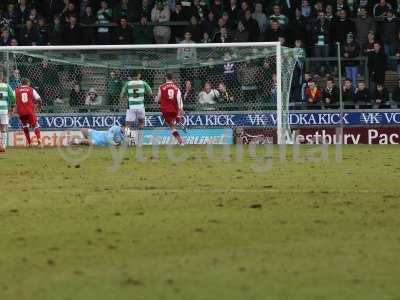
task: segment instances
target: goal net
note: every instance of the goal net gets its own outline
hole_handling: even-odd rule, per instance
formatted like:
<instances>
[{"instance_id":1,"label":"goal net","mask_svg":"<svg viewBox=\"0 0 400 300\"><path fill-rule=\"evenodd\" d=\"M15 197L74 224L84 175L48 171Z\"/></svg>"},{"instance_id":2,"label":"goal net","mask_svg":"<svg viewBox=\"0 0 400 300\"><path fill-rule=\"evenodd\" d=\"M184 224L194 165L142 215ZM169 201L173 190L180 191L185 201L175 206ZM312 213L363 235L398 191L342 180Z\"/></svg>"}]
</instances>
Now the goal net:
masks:
<instances>
[{"instance_id":1,"label":"goal net","mask_svg":"<svg viewBox=\"0 0 400 300\"><path fill-rule=\"evenodd\" d=\"M246 44L200 44L178 45L85 46L17 47L0 47L0 57L3 70L13 87L17 86L20 78L28 78L42 97L43 103L40 113L47 114L119 114L124 115L128 104L126 99L120 97L122 86L131 76L134 70L140 72L143 80L147 81L155 93L162 82L167 72L173 72L182 91L185 114L207 114L227 112L232 113L241 113L245 116L257 116L257 121L252 125L269 131L276 137L278 143L284 143L284 135L289 129L289 103L292 78L296 62L296 55L293 49L282 47L277 43L250 43ZM159 105L150 96L145 101L146 114L155 114L159 113ZM240 127L248 123L243 117L230 126Z\"/></svg>"}]
</instances>

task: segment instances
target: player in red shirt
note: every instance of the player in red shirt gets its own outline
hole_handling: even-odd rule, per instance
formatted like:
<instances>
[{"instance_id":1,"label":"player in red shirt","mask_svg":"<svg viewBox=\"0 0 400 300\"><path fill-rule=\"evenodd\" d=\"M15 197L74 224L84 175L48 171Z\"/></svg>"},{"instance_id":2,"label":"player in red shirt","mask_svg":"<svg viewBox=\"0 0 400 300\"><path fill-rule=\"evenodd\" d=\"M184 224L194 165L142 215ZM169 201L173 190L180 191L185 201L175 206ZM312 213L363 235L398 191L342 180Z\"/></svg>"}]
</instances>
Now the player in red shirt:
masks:
<instances>
[{"instance_id":1,"label":"player in red shirt","mask_svg":"<svg viewBox=\"0 0 400 300\"><path fill-rule=\"evenodd\" d=\"M19 86L15 91L16 97L16 111L18 114L21 122L28 146L32 145L31 144L31 140L29 130L30 127L34 128L34 131L37 138L38 144L40 147L42 146L41 133L38 125L36 113L36 108L41 99L39 95L36 90L31 87L29 79L22 79L20 88Z\"/></svg>"},{"instance_id":2,"label":"player in red shirt","mask_svg":"<svg viewBox=\"0 0 400 300\"><path fill-rule=\"evenodd\" d=\"M172 133L179 143L181 145L185 145L182 138L177 130L176 126L178 125L182 127L185 132L186 130L181 122L182 118L181 115L183 111L183 108L181 92L179 88L173 81L174 77L172 73L166 73L166 82L160 86L158 92L157 96L157 100L160 104L161 112L163 117L172 130Z\"/></svg>"}]
</instances>

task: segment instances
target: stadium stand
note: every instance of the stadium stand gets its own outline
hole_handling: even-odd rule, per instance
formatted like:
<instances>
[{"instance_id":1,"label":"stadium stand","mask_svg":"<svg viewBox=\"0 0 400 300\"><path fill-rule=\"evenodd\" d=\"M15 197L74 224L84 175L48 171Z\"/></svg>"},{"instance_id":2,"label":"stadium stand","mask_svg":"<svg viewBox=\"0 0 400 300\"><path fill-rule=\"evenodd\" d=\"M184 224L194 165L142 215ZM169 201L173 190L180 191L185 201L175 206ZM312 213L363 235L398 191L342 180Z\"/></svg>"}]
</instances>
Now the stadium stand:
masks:
<instances>
[{"instance_id":1,"label":"stadium stand","mask_svg":"<svg viewBox=\"0 0 400 300\"><path fill-rule=\"evenodd\" d=\"M397 108L399 104L400 54L400 34L399 29L400 1L378 0L301 0L252 1L228 0L170 0L166 1L138 0L5 0L0 3L0 46L19 45L134 44L169 43L182 43L186 33L191 33L191 42L201 43L214 42L234 42L279 41L287 47L292 47L305 54L305 59L299 58L293 79L292 106L299 109L337 108L337 96L329 98L324 96L330 93L332 82L335 88L343 88L346 108L373 108L388 107ZM48 108L56 104L60 98L67 97L71 106L78 106L85 111L85 103L91 103L90 96L95 92L98 98L112 106L117 106L117 91L127 74L110 70L106 73L93 70L90 76L82 74L74 79L67 90L54 88L50 91L41 90L51 99ZM43 63L42 68L49 70L40 79L53 81L55 86L71 70L58 70ZM338 83L336 42L341 44L343 65L343 78L348 78L352 87L345 88L346 83ZM186 78L191 88L188 98L193 102L200 100L193 95L205 94L200 90L205 81L198 87L192 87L190 78ZM17 86L20 75L25 77L24 70L15 70L9 78L13 86ZM94 91L90 83L93 78L104 83L104 90ZM370 96L360 99L358 85L364 82ZM213 86L208 88L219 90L220 97L228 97L224 87ZM383 87L386 100L375 101L382 92ZM310 91L317 91L318 97L309 97ZM35 82L40 87L40 80Z\"/></svg>"}]
</instances>

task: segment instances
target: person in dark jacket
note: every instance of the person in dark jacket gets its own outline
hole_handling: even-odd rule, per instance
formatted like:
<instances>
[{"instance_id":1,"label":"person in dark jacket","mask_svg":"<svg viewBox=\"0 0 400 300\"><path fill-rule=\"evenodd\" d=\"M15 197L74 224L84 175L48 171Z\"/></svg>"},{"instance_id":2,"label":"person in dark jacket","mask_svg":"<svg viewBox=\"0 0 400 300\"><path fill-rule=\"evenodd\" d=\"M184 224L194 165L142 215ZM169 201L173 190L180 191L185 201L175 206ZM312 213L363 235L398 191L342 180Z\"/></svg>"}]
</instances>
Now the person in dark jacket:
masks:
<instances>
[{"instance_id":1,"label":"person in dark jacket","mask_svg":"<svg viewBox=\"0 0 400 300\"><path fill-rule=\"evenodd\" d=\"M69 22L64 29L64 33L63 37L65 46L66 45L79 45L81 42L82 35L82 31L80 26L77 22L77 18L74 16L70 16L69 21Z\"/></svg>"},{"instance_id":2,"label":"person in dark jacket","mask_svg":"<svg viewBox=\"0 0 400 300\"><path fill-rule=\"evenodd\" d=\"M48 45L49 39L49 34L47 25L45 19L41 17L38 22L38 45Z\"/></svg>"},{"instance_id":3,"label":"person in dark jacket","mask_svg":"<svg viewBox=\"0 0 400 300\"><path fill-rule=\"evenodd\" d=\"M268 29L267 29L265 37L265 41L272 42L278 41L278 38L281 37L286 37L285 30L283 29L282 28L280 24L277 20L272 20Z\"/></svg>"},{"instance_id":4,"label":"person in dark jacket","mask_svg":"<svg viewBox=\"0 0 400 300\"><path fill-rule=\"evenodd\" d=\"M356 32L355 25L353 21L347 18L347 14L346 10L342 9L339 13L339 17L335 23L333 24L332 31L332 38L334 42L338 42L342 44L346 42L347 35L350 33L354 33Z\"/></svg>"},{"instance_id":5,"label":"person in dark jacket","mask_svg":"<svg viewBox=\"0 0 400 300\"><path fill-rule=\"evenodd\" d=\"M96 17L93 13L93 10L91 6L86 6L84 13L81 17L80 20L81 25L82 23L82 43L86 45L90 45L95 44L95 34L96 32L95 27L91 26L96 23Z\"/></svg>"},{"instance_id":6,"label":"person in dark jacket","mask_svg":"<svg viewBox=\"0 0 400 300\"><path fill-rule=\"evenodd\" d=\"M37 31L33 26L33 24L31 20L27 20L25 26L21 31L19 40L19 44L23 46L28 46L37 45L38 39L38 35Z\"/></svg>"},{"instance_id":7,"label":"person in dark jacket","mask_svg":"<svg viewBox=\"0 0 400 300\"><path fill-rule=\"evenodd\" d=\"M392 93L392 100L393 102L398 104L399 106L400 102L400 80L398 80L398 84L394 89Z\"/></svg>"},{"instance_id":8,"label":"person in dark jacket","mask_svg":"<svg viewBox=\"0 0 400 300\"><path fill-rule=\"evenodd\" d=\"M354 94L354 98L356 103L370 103L371 99L370 92L366 86L365 82L361 81L362 82L359 82Z\"/></svg>"},{"instance_id":9,"label":"person in dark jacket","mask_svg":"<svg viewBox=\"0 0 400 300\"><path fill-rule=\"evenodd\" d=\"M50 29L49 32L49 44L52 45L62 45L63 43L63 30L64 32L63 25L61 24L61 20L60 17L56 15L53 20L53 24Z\"/></svg>"},{"instance_id":10,"label":"person in dark jacket","mask_svg":"<svg viewBox=\"0 0 400 300\"><path fill-rule=\"evenodd\" d=\"M389 100L389 95L387 89L380 83L378 83L374 92L372 96L372 100L373 104L380 105L384 105L388 104Z\"/></svg>"},{"instance_id":11,"label":"person in dark jacket","mask_svg":"<svg viewBox=\"0 0 400 300\"><path fill-rule=\"evenodd\" d=\"M315 57L329 57L329 44L331 39L330 34L331 29L330 24L325 17L325 13L322 11L318 13L318 17L312 26L311 35L310 39L312 42ZM329 69L329 64L325 62L315 62L315 72L323 74Z\"/></svg>"},{"instance_id":12,"label":"person in dark jacket","mask_svg":"<svg viewBox=\"0 0 400 300\"><path fill-rule=\"evenodd\" d=\"M379 83L384 84L385 80L386 62L386 56L381 46L378 42L374 42L374 51L370 52L368 55L368 68L370 75L369 77L371 82L370 86L373 90L375 88L377 83Z\"/></svg>"},{"instance_id":13,"label":"person in dark jacket","mask_svg":"<svg viewBox=\"0 0 400 300\"><path fill-rule=\"evenodd\" d=\"M245 28L249 35L248 41L251 42L255 42L259 41L260 35L260 29L256 20L252 18L252 14L250 10L246 10L245 13L244 17L242 20L242 22Z\"/></svg>"},{"instance_id":14,"label":"person in dark jacket","mask_svg":"<svg viewBox=\"0 0 400 300\"><path fill-rule=\"evenodd\" d=\"M132 27L129 25L126 17L122 17L120 20L119 25L116 29L113 36L114 36L115 41L114 39L115 44L125 45L128 44L132 44L133 42L133 38Z\"/></svg>"},{"instance_id":15,"label":"person in dark jacket","mask_svg":"<svg viewBox=\"0 0 400 300\"><path fill-rule=\"evenodd\" d=\"M351 79L347 78L346 78L342 87L342 96L343 102L352 103L354 103L355 97L354 93L355 91L353 86L352 85Z\"/></svg>"},{"instance_id":16,"label":"person in dark jacket","mask_svg":"<svg viewBox=\"0 0 400 300\"><path fill-rule=\"evenodd\" d=\"M70 93L69 103L71 107L79 106L83 106L85 103L85 92L81 90L80 84L76 82L73 85L73 87Z\"/></svg>"},{"instance_id":17,"label":"person in dark jacket","mask_svg":"<svg viewBox=\"0 0 400 300\"><path fill-rule=\"evenodd\" d=\"M380 36L384 46L384 51L387 56L391 56L395 54L396 53L395 44L396 39L399 31L399 24L392 10L387 11L387 15L384 20L380 27L381 31L380 29L379 36Z\"/></svg>"},{"instance_id":18,"label":"person in dark jacket","mask_svg":"<svg viewBox=\"0 0 400 300\"><path fill-rule=\"evenodd\" d=\"M288 26L288 31L290 35L289 40L289 42L293 44L295 40L301 40L307 43L306 37L307 37L306 25L306 21L301 14L301 9L297 8L296 7L294 15L290 20Z\"/></svg>"},{"instance_id":19,"label":"person in dark jacket","mask_svg":"<svg viewBox=\"0 0 400 300\"><path fill-rule=\"evenodd\" d=\"M180 2L176 2L175 10L171 13L171 16L170 21L177 22L181 22L189 20L184 12L184 11ZM172 38L176 41L174 42L178 43L183 39L184 31L184 27L182 26L176 26L172 27Z\"/></svg>"},{"instance_id":20,"label":"person in dark jacket","mask_svg":"<svg viewBox=\"0 0 400 300\"><path fill-rule=\"evenodd\" d=\"M200 28L197 17L196 16L192 16L190 20L190 25L186 27L185 32L190 32L192 35L192 40L196 43L200 43L202 36L201 28Z\"/></svg>"},{"instance_id":21,"label":"person in dark jacket","mask_svg":"<svg viewBox=\"0 0 400 300\"><path fill-rule=\"evenodd\" d=\"M327 104L333 104L338 102L339 98L339 93L338 89L334 84L334 82L332 78L328 78L326 82L326 86L322 93L322 103Z\"/></svg>"},{"instance_id":22,"label":"person in dark jacket","mask_svg":"<svg viewBox=\"0 0 400 300\"><path fill-rule=\"evenodd\" d=\"M355 87L357 84L358 70L359 61L355 59L354 58L358 57L360 53L359 45L355 41L352 33L349 33L345 44L342 48L343 50L342 56L346 59L347 59L344 63L346 76L347 78L351 78L352 82L352 83Z\"/></svg>"}]
</instances>

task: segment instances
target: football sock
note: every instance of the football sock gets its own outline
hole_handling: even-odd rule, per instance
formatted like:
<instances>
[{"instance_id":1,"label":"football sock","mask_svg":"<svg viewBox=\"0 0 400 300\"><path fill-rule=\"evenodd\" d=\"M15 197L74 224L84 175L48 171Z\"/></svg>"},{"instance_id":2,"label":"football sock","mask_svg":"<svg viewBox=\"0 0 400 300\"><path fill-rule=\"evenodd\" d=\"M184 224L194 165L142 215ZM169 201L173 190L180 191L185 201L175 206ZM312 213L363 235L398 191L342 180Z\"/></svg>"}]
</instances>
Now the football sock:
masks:
<instances>
[{"instance_id":1,"label":"football sock","mask_svg":"<svg viewBox=\"0 0 400 300\"><path fill-rule=\"evenodd\" d=\"M174 130L176 131L172 131L174 132L172 133L179 143L179 144L183 144L183 141L178 131Z\"/></svg>"},{"instance_id":2,"label":"football sock","mask_svg":"<svg viewBox=\"0 0 400 300\"><path fill-rule=\"evenodd\" d=\"M41 143L41 133L39 127L35 127L34 130L35 135L36 135L38 142L39 143Z\"/></svg>"},{"instance_id":3,"label":"football sock","mask_svg":"<svg viewBox=\"0 0 400 300\"><path fill-rule=\"evenodd\" d=\"M5 150L7 143L7 135L5 131L1 131L0 134L1 145Z\"/></svg>"},{"instance_id":4,"label":"football sock","mask_svg":"<svg viewBox=\"0 0 400 300\"><path fill-rule=\"evenodd\" d=\"M29 127L23 127L23 131L25 135L26 139L28 145L31 145L31 140L29 131Z\"/></svg>"}]
</instances>

